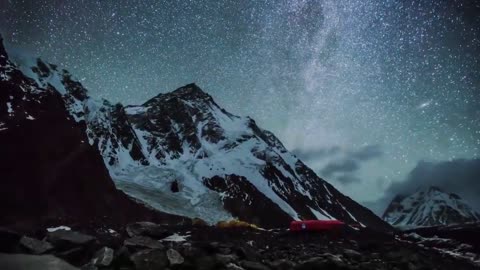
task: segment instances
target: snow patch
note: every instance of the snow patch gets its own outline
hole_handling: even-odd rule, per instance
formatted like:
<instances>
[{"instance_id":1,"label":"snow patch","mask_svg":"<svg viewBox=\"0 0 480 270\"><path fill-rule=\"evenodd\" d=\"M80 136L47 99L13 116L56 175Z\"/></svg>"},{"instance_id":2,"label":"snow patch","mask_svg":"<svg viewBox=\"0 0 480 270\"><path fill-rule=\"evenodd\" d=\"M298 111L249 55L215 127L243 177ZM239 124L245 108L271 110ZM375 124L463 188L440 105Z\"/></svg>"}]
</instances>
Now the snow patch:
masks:
<instances>
[{"instance_id":1,"label":"snow patch","mask_svg":"<svg viewBox=\"0 0 480 270\"><path fill-rule=\"evenodd\" d=\"M59 230L63 230L70 231L71 229L70 227L66 226L59 226L57 227L47 228L46 230L49 232L53 232Z\"/></svg>"},{"instance_id":2,"label":"snow patch","mask_svg":"<svg viewBox=\"0 0 480 270\"><path fill-rule=\"evenodd\" d=\"M12 106L10 102L5 103L7 104L7 112L10 114L8 115L12 115L14 111L13 110Z\"/></svg>"},{"instance_id":3,"label":"snow patch","mask_svg":"<svg viewBox=\"0 0 480 270\"><path fill-rule=\"evenodd\" d=\"M165 238L160 240L160 241L173 242L183 242L187 241L187 238L191 236L189 235L180 235L176 233L174 233L174 234Z\"/></svg>"},{"instance_id":4,"label":"snow patch","mask_svg":"<svg viewBox=\"0 0 480 270\"><path fill-rule=\"evenodd\" d=\"M325 215L318 211L310 207L309 208L316 218L318 220L332 220L332 218L330 217L325 216Z\"/></svg>"}]
</instances>

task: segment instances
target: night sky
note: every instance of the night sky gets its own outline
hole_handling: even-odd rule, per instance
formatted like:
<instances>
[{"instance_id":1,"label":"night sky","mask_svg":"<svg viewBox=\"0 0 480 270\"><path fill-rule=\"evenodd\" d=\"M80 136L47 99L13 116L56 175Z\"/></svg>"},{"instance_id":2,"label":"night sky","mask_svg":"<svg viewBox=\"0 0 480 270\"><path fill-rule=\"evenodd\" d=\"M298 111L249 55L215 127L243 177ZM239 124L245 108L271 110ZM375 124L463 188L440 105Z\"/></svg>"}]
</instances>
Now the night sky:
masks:
<instances>
[{"instance_id":1,"label":"night sky","mask_svg":"<svg viewBox=\"0 0 480 270\"><path fill-rule=\"evenodd\" d=\"M126 104L139 104L161 92L168 92L188 83L195 82L214 97L219 104L232 113L251 116L263 127L272 131L293 151L319 174L345 193L362 202L374 201L382 198L401 182L415 186L419 181L410 181L413 169L426 164L451 164L463 160L467 162L480 157L480 1L430 0L397 1L351 0L286 0L151 1L115 0L90 1L68 0L0 0L0 30L9 47L30 52L71 71L89 90L92 96ZM445 187L461 184L463 180L452 177L439 184ZM465 189L480 191L479 185Z\"/></svg>"}]
</instances>

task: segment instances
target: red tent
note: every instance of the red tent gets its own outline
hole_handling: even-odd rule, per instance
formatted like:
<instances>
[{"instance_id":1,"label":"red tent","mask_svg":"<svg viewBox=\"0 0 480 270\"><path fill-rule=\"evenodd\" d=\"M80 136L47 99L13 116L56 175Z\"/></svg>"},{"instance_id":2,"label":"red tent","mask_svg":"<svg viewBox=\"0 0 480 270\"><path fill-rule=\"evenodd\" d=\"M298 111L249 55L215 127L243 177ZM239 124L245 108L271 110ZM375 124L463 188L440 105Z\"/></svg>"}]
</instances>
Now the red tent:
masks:
<instances>
[{"instance_id":1,"label":"red tent","mask_svg":"<svg viewBox=\"0 0 480 270\"><path fill-rule=\"evenodd\" d=\"M345 223L342 222L337 220L306 220L302 221L292 221L290 224L290 230L293 231L327 231L336 230L340 229L344 227Z\"/></svg>"}]
</instances>

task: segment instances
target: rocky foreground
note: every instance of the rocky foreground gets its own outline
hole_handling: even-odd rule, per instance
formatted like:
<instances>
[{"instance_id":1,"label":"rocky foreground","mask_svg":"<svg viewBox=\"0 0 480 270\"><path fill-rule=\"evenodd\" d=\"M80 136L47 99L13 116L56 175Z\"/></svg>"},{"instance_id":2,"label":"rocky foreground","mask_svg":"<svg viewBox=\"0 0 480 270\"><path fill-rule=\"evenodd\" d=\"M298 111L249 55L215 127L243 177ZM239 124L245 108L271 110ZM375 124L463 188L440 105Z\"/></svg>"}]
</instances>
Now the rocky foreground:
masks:
<instances>
[{"instance_id":1,"label":"rocky foreground","mask_svg":"<svg viewBox=\"0 0 480 270\"><path fill-rule=\"evenodd\" d=\"M245 227L231 227L223 228L201 225L165 226L147 222L132 223L124 228L108 228L86 229L64 227L52 228L30 234L26 236L4 229L0 231L0 263L1 269L120 269L152 270L163 269L244 269L248 270L319 269L470 269L478 269L472 262L429 248L424 247L411 240L411 236L402 236L391 234L383 234L365 230L359 231L351 230L334 233L295 233L284 230L263 230Z\"/></svg>"}]
</instances>

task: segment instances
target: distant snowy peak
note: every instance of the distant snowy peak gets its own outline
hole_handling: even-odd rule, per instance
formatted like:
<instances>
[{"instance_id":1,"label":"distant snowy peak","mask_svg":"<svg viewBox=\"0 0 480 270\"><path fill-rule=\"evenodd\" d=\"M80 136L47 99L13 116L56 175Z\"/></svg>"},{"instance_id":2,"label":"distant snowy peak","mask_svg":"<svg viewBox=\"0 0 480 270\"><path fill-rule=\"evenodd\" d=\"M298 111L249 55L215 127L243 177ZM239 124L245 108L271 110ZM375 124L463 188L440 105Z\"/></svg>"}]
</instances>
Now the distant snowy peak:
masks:
<instances>
[{"instance_id":1,"label":"distant snowy peak","mask_svg":"<svg viewBox=\"0 0 480 270\"><path fill-rule=\"evenodd\" d=\"M463 200L458 195L451 193L447 193L436 187L429 187L429 188L418 191L408 196L402 196L398 195L390 204L383 215L383 219L392 225L406 228L411 227L417 227L443 225L461 224L463 223L480 221L480 215L476 212Z\"/></svg>"}]
</instances>

